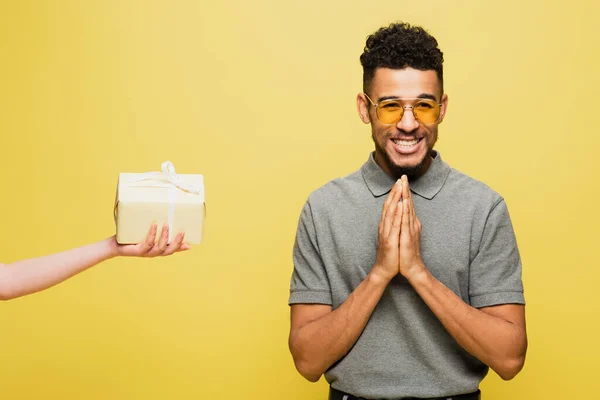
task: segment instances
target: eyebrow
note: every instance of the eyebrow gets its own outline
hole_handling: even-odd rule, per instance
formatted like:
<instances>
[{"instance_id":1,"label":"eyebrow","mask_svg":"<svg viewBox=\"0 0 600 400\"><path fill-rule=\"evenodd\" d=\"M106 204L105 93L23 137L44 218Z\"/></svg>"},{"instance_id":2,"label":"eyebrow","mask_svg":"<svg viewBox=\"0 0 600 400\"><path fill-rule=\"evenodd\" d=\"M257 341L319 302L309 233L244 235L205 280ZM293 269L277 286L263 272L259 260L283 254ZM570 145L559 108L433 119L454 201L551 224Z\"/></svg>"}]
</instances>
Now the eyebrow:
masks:
<instances>
[{"instance_id":1,"label":"eyebrow","mask_svg":"<svg viewBox=\"0 0 600 400\"><path fill-rule=\"evenodd\" d=\"M425 93L421 93L415 98L424 99L429 99L437 102L437 101L436 97L430 94ZM378 99L377 103L387 100L401 100L403 99L397 96L384 96L379 98Z\"/></svg>"}]
</instances>

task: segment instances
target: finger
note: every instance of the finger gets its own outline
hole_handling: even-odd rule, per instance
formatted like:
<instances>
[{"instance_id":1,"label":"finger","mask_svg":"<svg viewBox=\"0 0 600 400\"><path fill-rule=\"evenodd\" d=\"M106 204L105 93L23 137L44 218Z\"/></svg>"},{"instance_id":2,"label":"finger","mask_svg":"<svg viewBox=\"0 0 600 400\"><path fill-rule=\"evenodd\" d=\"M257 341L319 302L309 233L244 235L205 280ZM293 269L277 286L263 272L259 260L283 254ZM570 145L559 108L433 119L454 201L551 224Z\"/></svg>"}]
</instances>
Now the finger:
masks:
<instances>
[{"instance_id":1,"label":"finger","mask_svg":"<svg viewBox=\"0 0 600 400\"><path fill-rule=\"evenodd\" d=\"M417 224L418 220L417 218L415 205L414 200L413 196L412 198L412 193L409 188L410 203L411 213L411 226L415 229L417 228Z\"/></svg>"},{"instance_id":2,"label":"finger","mask_svg":"<svg viewBox=\"0 0 600 400\"><path fill-rule=\"evenodd\" d=\"M411 211L415 212L414 211L414 203L412 195L412 191L410 189L410 185L408 182L408 178L406 178L407 192L408 195L410 200L411 200Z\"/></svg>"},{"instance_id":3,"label":"finger","mask_svg":"<svg viewBox=\"0 0 600 400\"><path fill-rule=\"evenodd\" d=\"M404 232L409 233L410 226L409 225L409 200L406 196L406 193L404 193L402 205L403 205L403 209L401 225L401 231L404 235Z\"/></svg>"},{"instance_id":4,"label":"finger","mask_svg":"<svg viewBox=\"0 0 600 400\"><path fill-rule=\"evenodd\" d=\"M384 234L385 219L390 202L391 204L391 199L395 190L396 190L396 186L394 185L391 190L383 204L382 211L379 224L378 227L378 231L379 237L382 237Z\"/></svg>"},{"instance_id":5,"label":"finger","mask_svg":"<svg viewBox=\"0 0 600 400\"><path fill-rule=\"evenodd\" d=\"M408 182L408 178L406 181L407 189L407 193L411 202L411 211L414 211L414 205L413 201L412 192L410 188L410 184Z\"/></svg>"},{"instance_id":6,"label":"finger","mask_svg":"<svg viewBox=\"0 0 600 400\"><path fill-rule=\"evenodd\" d=\"M162 255L166 256L172 254L178 250L182 244L183 240L183 233L179 233L172 242L168 245L166 249L162 254Z\"/></svg>"},{"instance_id":7,"label":"finger","mask_svg":"<svg viewBox=\"0 0 600 400\"><path fill-rule=\"evenodd\" d=\"M153 223L145 239L142 243L139 244L139 248L142 255L148 252L154 246L157 230L157 224Z\"/></svg>"},{"instance_id":8,"label":"finger","mask_svg":"<svg viewBox=\"0 0 600 400\"><path fill-rule=\"evenodd\" d=\"M392 227L392 223L397 207L397 203L393 202L388 207L384 221L383 230L383 237L387 238L388 237Z\"/></svg>"},{"instance_id":9,"label":"finger","mask_svg":"<svg viewBox=\"0 0 600 400\"><path fill-rule=\"evenodd\" d=\"M179 252L186 251L191 249L191 246L187 244L183 243L185 244L180 245L182 246L176 251Z\"/></svg>"},{"instance_id":10,"label":"finger","mask_svg":"<svg viewBox=\"0 0 600 400\"><path fill-rule=\"evenodd\" d=\"M406 201L407 199L408 211L408 223L411 230L413 229L414 225L413 226L414 220L414 206L410 189L410 185L409 185L407 176L405 175L402 177L404 181L404 194Z\"/></svg>"},{"instance_id":11,"label":"finger","mask_svg":"<svg viewBox=\"0 0 600 400\"><path fill-rule=\"evenodd\" d=\"M178 252L189 250L191 249L191 246L188 244L184 243L185 239L185 232L182 232L182 236L181 241L182 243L181 246L175 251Z\"/></svg>"},{"instance_id":12,"label":"finger","mask_svg":"<svg viewBox=\"0 0 600 400\"><path fill-rule=\"evenodd\" d=\"M390 233L390 237L392 237L399 238L402 221L403 211L403 201L401 197L398 201L394 216L392 223L392 227Z\"/></svg>"},{"instance_id":13,"label":"finger","mask_svg":"<svg viewBox=\"0 0 600 400\"><path fill-rule=\"evenodd\" d=\"M399 187L398 188L399 181L397 181L392 188L385 201L382 210L381 220L384 220L387 212L387 210L392 202L392 200L393 196L398 189Z\"/></svg>"},{"instance_id":14,"label":"finger","mask_svg":"<svg viewBox=\"0 0 600 400\"><path fill-rule=\"evenodd\" d=\"M392 228L393 223L401 193L400 182L395 184L389 197L390 201L384 219L383 234L385 238L389 237L390 232Z\"/></svg>"},{"instance_id":15,"label":"finger","mask_svg":"<svg viewBox=\"0 0 600 400\"><path fill-rule=\"evenodd\" d=\"M168 224L165 224L162 229L161 234L161 236L158 243L158 254L163 253L166 249L168 244L169 232L169 228Z\"/></svg>"}]
</instances>

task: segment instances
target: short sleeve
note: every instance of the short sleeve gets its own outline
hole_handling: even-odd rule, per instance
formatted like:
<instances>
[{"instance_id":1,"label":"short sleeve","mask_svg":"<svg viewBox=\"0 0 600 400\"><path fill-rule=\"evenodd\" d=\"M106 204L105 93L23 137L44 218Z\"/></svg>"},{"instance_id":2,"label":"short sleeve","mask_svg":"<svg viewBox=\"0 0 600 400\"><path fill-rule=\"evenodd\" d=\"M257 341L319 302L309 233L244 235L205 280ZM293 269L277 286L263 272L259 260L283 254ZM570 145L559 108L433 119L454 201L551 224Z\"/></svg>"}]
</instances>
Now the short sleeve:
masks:
<instances>
[{"instance_id":1,"label":"short sleeve","mask_svg":"<svg viewBox=\"0 0 600 400\"><path fill-rule=\"evenodd\" d=\"M293 252L293 256L294 268L291 280L289 304L321 304L332 305L332 299L330 287L324 264L319 251L317 237L311 209L309 202L307 202L302 210L299 221L297 230Z\"/></svg>"},{"instance_id":2,"label":"short sleeve","mask_svg":"<svg viewBox=\"0 0 600 400\"><path fill-rule=\"evenodd\" d=\"M522 280L522 265L513 228L505 201L501 198L488 214L480 244L479 249L470 266L469 295L471 305L477 308L503 304L525 304Z\"/></svg>"}]
</instances>

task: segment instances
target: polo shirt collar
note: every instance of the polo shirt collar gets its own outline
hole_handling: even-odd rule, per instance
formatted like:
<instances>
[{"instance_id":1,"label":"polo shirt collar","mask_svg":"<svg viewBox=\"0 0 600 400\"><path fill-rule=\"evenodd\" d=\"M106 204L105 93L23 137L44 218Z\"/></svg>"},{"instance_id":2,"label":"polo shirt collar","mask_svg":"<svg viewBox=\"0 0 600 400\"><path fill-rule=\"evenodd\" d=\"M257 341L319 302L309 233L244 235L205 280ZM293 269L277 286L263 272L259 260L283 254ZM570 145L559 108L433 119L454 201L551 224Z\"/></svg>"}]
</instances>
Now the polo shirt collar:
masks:
<instances>
[{"instance_id":1,"label":"polo shirt collar","mask_svg":"<svg viewBox=\"0 0 600 400\"><path fill-rule=\"evenodd\" d=\"M432 199L442 188L450 171L450 167L443 161L439 152L434 150L430 153L433 159L429 168L425 174L418 179L409 182L411 191L426 199ZM372 152L365 164L361 167L361 171L366 184L369 189L374 196L378 197L388 193L396 181L384 172L374 159L374 152Z\"/></svg>"}]
</instances>

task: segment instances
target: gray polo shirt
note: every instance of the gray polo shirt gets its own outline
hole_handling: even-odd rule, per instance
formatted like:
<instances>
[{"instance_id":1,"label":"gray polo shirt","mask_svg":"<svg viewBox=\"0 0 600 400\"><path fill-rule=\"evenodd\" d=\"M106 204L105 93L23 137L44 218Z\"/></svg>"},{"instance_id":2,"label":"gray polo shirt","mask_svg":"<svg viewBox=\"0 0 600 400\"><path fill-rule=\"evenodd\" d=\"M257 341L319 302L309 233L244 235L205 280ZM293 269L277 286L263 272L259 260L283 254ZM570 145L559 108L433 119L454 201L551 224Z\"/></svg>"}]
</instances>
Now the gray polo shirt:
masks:
<instances>
[{"instance_id":1,"label":"gray polo shirt","mask_svg":"<svg viewBox=\"0 0 600 400\"><path fill-rule=\"evenodd\" d=\"M449 167L434 150L434 160L425 175L410 183L417 216L422 223L421 250L423 261L431 273L465 302L476 308L509 303L524 304L520 257L507 207L502 197L485 185ZM325 373L326 380L336 389L365 398L437 397L473 392L487 373L489 368L462 349L446 330L404 277L398 275L389 284L360 337L351 350ZM330 182L312 193L301 212L293 254L294 265L289 303L325 304L337 308L366 277L375 262L377 249L377 229L384 200L395 182L376 164L372 153L361 169L345 177Z\"/></svg>"}]
</instances>

